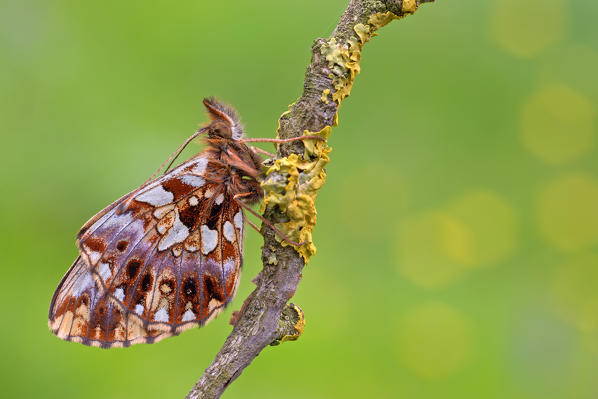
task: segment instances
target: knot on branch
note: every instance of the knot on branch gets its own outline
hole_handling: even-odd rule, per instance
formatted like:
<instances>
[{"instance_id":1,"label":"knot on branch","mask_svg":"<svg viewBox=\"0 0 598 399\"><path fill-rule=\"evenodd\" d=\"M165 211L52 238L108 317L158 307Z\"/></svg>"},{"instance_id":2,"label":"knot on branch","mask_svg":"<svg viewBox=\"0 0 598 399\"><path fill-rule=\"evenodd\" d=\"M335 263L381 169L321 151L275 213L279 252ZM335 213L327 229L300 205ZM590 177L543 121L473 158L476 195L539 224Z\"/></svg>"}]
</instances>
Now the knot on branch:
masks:
<instances>
[{"instance_id":1,"label":"knot on branch","mask_svg":"<svg viewBox=\"0 0 598 399\"><path fill-rule=\"evenodd\" d=\"M302 333L305 326L304 312L294 303L289 303L284 308L278 322L278 327L276 331L276 339L269 345L275 346L287 341L294 341L298 339Z\"/></svg>"}]
</instances>

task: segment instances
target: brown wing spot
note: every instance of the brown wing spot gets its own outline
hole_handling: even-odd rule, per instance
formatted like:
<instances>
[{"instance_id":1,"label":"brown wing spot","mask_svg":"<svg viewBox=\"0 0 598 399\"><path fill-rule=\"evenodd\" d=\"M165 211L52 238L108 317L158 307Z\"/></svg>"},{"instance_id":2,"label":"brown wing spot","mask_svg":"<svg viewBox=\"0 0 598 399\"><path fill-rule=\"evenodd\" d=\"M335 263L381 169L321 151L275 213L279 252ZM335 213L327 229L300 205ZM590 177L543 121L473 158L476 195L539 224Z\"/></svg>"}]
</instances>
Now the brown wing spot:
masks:
<instances>
[{"instance_id":1,"label":"brown wing spot","mask_svg":"<svg viewBox=\"0 0 598 399\"><path fill-rule=\"evenodd\" d=\"M207 298L217 299L218 301L223 302L224 300L220 292L217 291L216 288L218 285L218 283L214 277L205 274L204 279L204 286L207 292Z\"/></svg>"},{"instance_id":2,"label":"brown wing spot","mask_svg":"<svg viewBox=\"0 0 598 399\"><path fill-rule=\"evenodd\" d=\"M118 308L112 307L111 312L110 319L108 327L108 341L113 341L116 339L120 339L120 340L124 339L124 331L120 331L119 327L121 324L122 318L122 314Z\"/></svg>"},{"instance_id":3,"label":"brown wing spot","mask_svg":"<svg viewBox=\"0 0 598 399\"><path fill-rule=\"evenodd\" d=\"M143 277L141 283L141 290L142 292L146 292L149 291L150 288L152 283L152 276L148 273L146 273Z\"/></svg>"},{"instance_id":4,"label":"brown wing spot","mask_svg":"<svg viewBox=\"0 0 598 399\"><path fill-rule=\"evenodd\" d=\"M222 203L220 204L213 203L213 204L210 210L210 214L208 216L206 221L206 225L212 230L218 230L217 226L220 219L220 215L222 206Z\"/></svg>"},{"instance_id":5,"label":"brown wing spot","mask_svg":"<svg viewBox=\"0 0 598 399\"><path fill-rule=\"evenodd\" d=\"M180 219L183 224L191 230L197 225L201 215L201 210L200 206L189 206L180 211Z\"/></svg>"},{"instance_id":6,"label":"brown wing spot","mask_svg":"<svg viewBox=\"0 0 598 399\"><path fill-rule=\"evenodd\" d=\"M136 305L145 305L145 295L142 295L138 294L136 299L134 303Z\"/></svg>"},{"instance_id":7,"label":"brown wing spot","mask_svg":"<svg viewBox=\"0 0 598 399\"><path fill-rule=\"evenodd\" d=\"M94 237L90 237L90 238L84 241L85 245L90 251L103 253L104 252L106 247L105 243L102 239Z\"/></svg>"},{"instance_id":8,"label":"brown wing spot","mask_svg":"<svg viewBox=\"0 0 598 399\"><path fill-rule=\"evenodd\" d=\"M183 285L183 291L184 295L188 298L192 298L196 295L197 291L197 286L195 280L190 277L185 280L185 281Z\"/></svg>"},{"instance_id":9,"label":"brown wing spot","mask_svg":"<svg viewBox=\"0 0 598 399\"><path fill-rule=\"evenodd\" d=\"M128 245L128 241L124 240L122 240L118 242L116 248L117 246L117 250L121 252L125 251Z\"/></svg>"},{"instance_id":10,"label":"brown wing spot","mask_svg":"<svg viewBox=\"0 0 598 399\"><path fill-rule=\"evenodd\" d=\"M162 183L162 187L167 191L172 192L175 198L176 199L180 198L192 191L196 187L186 184L180 180L175 178L176 179L171 179L167 180Z\"/></svg>"},{"instance_id":11,"label":"brown wing spot","mask_svg":"<svg viewBox=\"0 0 598 399\"><path fill-rule=\"evenodd\" d=\"M132 279L137 276L138 273L141 265L141 261L135 259L130 261L129 262L127 268L127 272L129 279Z\"/></svg>"}]
</instances>

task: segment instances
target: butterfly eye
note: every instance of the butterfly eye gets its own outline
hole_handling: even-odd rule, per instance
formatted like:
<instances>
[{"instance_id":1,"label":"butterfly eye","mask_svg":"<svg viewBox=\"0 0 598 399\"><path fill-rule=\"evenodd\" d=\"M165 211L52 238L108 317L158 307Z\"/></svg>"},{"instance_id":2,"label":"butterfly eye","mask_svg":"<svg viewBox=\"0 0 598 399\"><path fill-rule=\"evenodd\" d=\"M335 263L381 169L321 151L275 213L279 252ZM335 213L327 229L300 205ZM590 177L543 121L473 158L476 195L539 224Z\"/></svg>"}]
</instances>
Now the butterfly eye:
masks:
<instances>
[{"instance_id":1,"label":"butterfly eye","mask_svg":"<svg viewBox=\"0 0 598 399\"><path fill-rule=\"evenodd\" d=\"M227 123L220 121L219 121L212 123L212 124L210 128L210 134L212 135L221 137L226 138L230 138L231 136L231 131L230 127L225 124Z\"/></svg>"}]
</instances>

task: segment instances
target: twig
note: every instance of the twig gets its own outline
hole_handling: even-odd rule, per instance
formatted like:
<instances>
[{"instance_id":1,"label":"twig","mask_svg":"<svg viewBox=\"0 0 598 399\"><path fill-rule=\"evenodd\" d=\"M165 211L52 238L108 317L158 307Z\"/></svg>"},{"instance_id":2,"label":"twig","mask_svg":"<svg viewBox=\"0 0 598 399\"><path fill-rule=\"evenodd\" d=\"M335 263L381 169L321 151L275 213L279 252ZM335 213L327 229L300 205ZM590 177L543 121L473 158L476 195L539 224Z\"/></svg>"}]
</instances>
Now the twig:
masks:
<instances>
[{"instance_id":1,"label":"twig","mask_svg":"<svg viewBox=\"0 0 598 399\"><path fill-rule=\"evenodd\" d=\"M263 226L264 244L262 252L263 269L254 281L257 287L246 300L241 310L234 317L235 326L211 364L188 394L187 398L218 398L266 346L298 338L304 328L303 313L296 305L287 303L296 291L304 265L315 252L311 237L311 231L315 225L315 208L312 203L325 178L324 166L328 160L326 146L322 142L310 143L306 141L279 145L277 159L266 173L267 177L263 184L266 194L262 209L266 218L298 242L308 241L303 247L294 247L278 242L271 228ZM393 20L401 18L416 11L420 3L429 2L434 0L351 0L330 38L316 40L312 47L312 59L306 71L303 95L280 117L278 136L283 139L314 133L328 139L331 127L336 125L338 105L350 92L355 76L359 71L362 46L373 37L376 30Z\"/></svg>"}]
</instances>

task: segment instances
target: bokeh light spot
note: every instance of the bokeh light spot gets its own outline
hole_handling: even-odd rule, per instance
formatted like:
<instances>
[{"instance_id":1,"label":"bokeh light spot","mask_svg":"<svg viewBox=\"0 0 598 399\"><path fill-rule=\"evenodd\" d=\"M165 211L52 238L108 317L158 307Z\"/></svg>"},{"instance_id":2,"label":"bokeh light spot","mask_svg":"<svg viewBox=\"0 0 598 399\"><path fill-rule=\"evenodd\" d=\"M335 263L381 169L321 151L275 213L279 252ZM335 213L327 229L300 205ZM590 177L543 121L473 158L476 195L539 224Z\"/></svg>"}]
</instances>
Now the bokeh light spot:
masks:
<instances>
[{"instance_id":1,"label":"bokeh light spot","mask_svg":"<svg viewBox=\"0 0 598 399\"><path fill-rule=\"evenodd\" d=\"M553 276L552 285L556 307L558 314L566 320L585 332L598 332L598 255L591 253L586 253L577 255L563 266L556 269Z\"/></svg>"},{"instance_id":2,"label":"bokeh light spot","mask_svg":"<svg viewBox=\"0 0 598 399\"><path fill-rule=\"evenodd\" d=\"M543 161L552 164L561 164L575 159L588 152L594 144L595 114L595 109L591 102L580 93L564 85L557 85L543 88L534 93L523 106L520 124L520 137L523 145L537 157Z\"/></svg>"},{"instance_id":3,"label":"bokeh light spot","mask_svg":"<svg viewBox=\"0 0 598 399\"><path fill-rule=\"evenodd\" d=\"M539 230L551 244L560 249L571 251L581 249L589 246L598 243L598 181L591 177L579 173L558 178L541 189L537 198L537 215Z\"/></svg>"},{"instance_id":4,"label":"bokeh light spot","mask_svg":"<svg viewBox=\"0 0 598 399\"><path fill-rule=\"evenodd\" d=\"M445 210L428 212L415 215L402 221L399 226L398 243L396 247L398 267L401 273L412 282L424 288L438 288L448 285L457 279L466 271L475 267L490 265L503 259L514 250L516 242L516 219L513 209L496 194L480 190L465 194L450 204Z\"/></svg>"},{"instance_id":5,"label":"bokeh light spot","mask_svg":"<svg viewBox=\"0 0 598 399\"><path fill-rule=\"evenodd\" d=\"M516 219L513 209L502 199L497 195L488 191L475 191L463 195L454 202L449 208L449 212L465 224L471 236L471 244L468 249L467 256L459 259L465 263L480 266L484 266L501 260L512 252L516 244Z\"/></svg>"},{"instance_id":6,"label":"bokeh light spot","mask_svg":"<svg viewBox=\"0 0 598 399\"><path fill-rule=\"evenodd\" d=\"M465 264L470 262L472 234L462 222L446 212L427 212L404 220L399 226L397 253L399 269L404 276L414 283L425 288L436 288L444 286L452 282L460 276L466 268Z\"/></svg>"},{"instance_id":7,"label":"bokeh light spot","mask_svg":"<svg viewBox=\"0 0 598 399\"><path fill-rule=\"evenodd\" d=\"M506 51L512 55L523 58L535 57L548 47L559 41L564 35L567 16L567 2L560 0L529 0L525 1L515 0L494 0L490 10L490 26L492 38Z\"/></svg>"},{"instance_id":8,"label":"bokeh light spot","mask_svg":"<svg viewBox=\"0 0 598 399\"><path fill-rule=\"evenodd\" d=\"M471 359L473 351L474 328L472 322L458 310L446 304L433 302L417 306L409 311L399 325L399 357L408 368L417 375L425 378L436 379L448 376L457 372L467 365Z\"/></svg>"}]
</instances>

